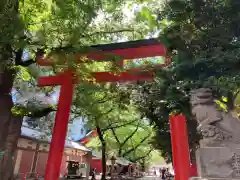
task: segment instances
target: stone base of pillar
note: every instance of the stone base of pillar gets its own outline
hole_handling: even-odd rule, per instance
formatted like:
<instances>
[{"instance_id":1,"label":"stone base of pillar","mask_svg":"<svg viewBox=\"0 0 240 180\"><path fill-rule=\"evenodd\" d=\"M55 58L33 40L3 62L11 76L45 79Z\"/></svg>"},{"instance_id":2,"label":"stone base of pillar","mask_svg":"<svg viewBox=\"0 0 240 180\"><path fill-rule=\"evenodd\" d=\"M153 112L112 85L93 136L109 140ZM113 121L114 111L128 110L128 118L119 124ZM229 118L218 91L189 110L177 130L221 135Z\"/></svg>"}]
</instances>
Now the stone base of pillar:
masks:
<instances>
[{"instance_id":1,"label":"stone base of pillar","mask_svg":"<svg viewBox=\"0 0 240 180\"><path fill-rule=\"evenodd\" d=\"M199 148L196 154L197 162L198 176L200 177L190 178L190 180L239 180L240 178L240 147L238 144L237 146L227 147L209 147Z\"/></svg>"}]
</instances>

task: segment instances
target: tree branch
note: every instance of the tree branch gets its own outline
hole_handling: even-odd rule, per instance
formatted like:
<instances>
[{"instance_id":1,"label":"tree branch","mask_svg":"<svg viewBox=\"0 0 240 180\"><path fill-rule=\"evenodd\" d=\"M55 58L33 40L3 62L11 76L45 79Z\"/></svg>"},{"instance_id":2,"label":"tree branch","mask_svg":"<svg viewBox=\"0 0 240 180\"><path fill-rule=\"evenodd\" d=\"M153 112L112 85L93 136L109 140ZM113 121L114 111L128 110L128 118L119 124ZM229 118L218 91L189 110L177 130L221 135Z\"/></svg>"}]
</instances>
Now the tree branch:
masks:
<instances>
[{"instance_id":1,"label":"tree branch","mask_svg":"<svg viewBox=\"0 0 240 180\"><path fill-rule=\"evenodd\" d=\"M132 137L137 131L139 127L140 122L139 122L135 130L121 143L121 141L119 145L118 155L121 156L122 156L122 150L123 146L127 143L128 140L132 138Z\"/></svg>"},{"instance_id":2,"label":"tree branch","mask_svg":"<svg viewBox=\"0 0 240 180\"><path fill-rule=\"evenodd\" d=\"M240 89L238 89L234 94L233 96L234 100L235 101L237 97L240 92Z\"/></svg>"},{"instance_id":3,"label":"tree branch","mask_svg":"<svg viewBox=\"0 0 240 180\"><path fill-rule=\"evenodd\" d=\"M136 133L139 128L140 122L139 122L137 126L133 132L120 144L121 147L125 145L130 138Z\"/></svg>"},{"instance_id":4,"label":"tree branch","mask_svg":"<svg viewBox=\"0 0 240 180\"><path fill-rule=\"evenodd\" d=\"M106 127L107 128L102 129L103 131L107 131L107 130L120 128L131 124L137 121L138 120L134 120L120 125L112 126L115 124L120 123L118 122L113 123Z\"/></svg>"},{"instance_id":5,"label":"tree branch","mask_svg":"<svg viewBox=\"0 0 240 180\"><path fill-rule=\"evenodd\" d=\"M116 96L110 97L112 98L107 98L108 94L106 93L104 97L102 99L98 100L95 102L94 103L102 104L106 102L110 101L117 98Z\"/></svg>"},{"instance_id":6,"label":"tree branch","mask_svg":"<svg viewBox=\"0 0 240 180\"><path fill-rule=\"evenodd\" d=\"M96 127L99 139L101 142L102 143L106 142L105 141L103 135L103 133L98 123L97 123Z\"/></svg>"},{"instance_id":7,"label":"tree branch","mask_svg":"<svg viewBox=\"0 0 240 180\"><path fill-rule=\"evenodd\" d=\"M21 65L22 61L23 49L19 49L19 50L15 52L15 65Z\"/></svg>"},{"instance_id":8,"label":"tree branch","mask_svg":"<svg viewBox=\"0 0 240 180\"><path fill-rule=\"evenodd\" d=\"M30 59L26 61L22 61L23 51L23 49L19 49L19 50L15 52L15 65L20 65L26 67L32 64L36 63L36 59L44 54L44 50L42 49L38 49L36 53L36 57L35 60L31 59Z\"/></svg>"},{"instance_id":9,"label":"tree branch","mask_svg":"<svg viewBox=\"0 0 240 180\"><path fill-rule=\"evenodd\" d=\"M125 152L124 152L122 156L124 157L135 150L145 141L149 138L149 135L147 136L141 140L139 144L129 150Z\"/></svg>"},{"instance_id":10,"label":"tree branch","mask_svg":"<svg viewBox=\"0 0 240 180\"><path fill-rule=\"evenodd\" d=\"M102 113L95 118L96 120L100 119L100 118L114 110L114 108L110 108L109 110L103 113Z\"/></svg>"},{"instance_id":11,"label":"tree branch","mask_svg":"<svg viewBox=\"0 0 240 180\"><path fill-rule=\"evenodd\" d=\"M140 156L140 157L134 159L133 162L136 162L149 156L149 155L153 150L153 148L151 148L144 156Z\"/></svg>"},{"instance_id":12,"label":"tree branch","mask_svg":"<svg viewBox=\"0 0 240 180\"><path fill-rule=\"evenodd\" d=\"M114 128L111 128L111 131L116 140L119 145L121 144L121 143L118 137L117 136L116 132L115 132Z\"/></svg>"},{"instance_id":13,"label":"tree branch","mask_svg":"<svg viewBox=\"0 0 240 180\"><path fill-rule=\"evenodd\" d=\"M15 63L16 65L20 65L26 67L30 65L35 63L36 61L32 59L26 61L22 61L23 51L23 49L19 49L19 50L15 52L16 57L15 58ZM86 37L90 37L95 35L104 34L113 34L125 32L132 32L135 30L133 29L120 29L122 30L108 31L102 31L91 33L93 34L84 35L80 36L83 38ZM68 50L72 48L73 47L66 46L68 47L61 47L63 46L56 48L52 49L53 51L59 49L64 50ZM40 54L43 55L44 53L44 49L38 49L36 53L36 58L38 58ZM27 39L25 36L24 39ZM30 42L29 44L31 44Z\"/></svg>"}]
</instances>

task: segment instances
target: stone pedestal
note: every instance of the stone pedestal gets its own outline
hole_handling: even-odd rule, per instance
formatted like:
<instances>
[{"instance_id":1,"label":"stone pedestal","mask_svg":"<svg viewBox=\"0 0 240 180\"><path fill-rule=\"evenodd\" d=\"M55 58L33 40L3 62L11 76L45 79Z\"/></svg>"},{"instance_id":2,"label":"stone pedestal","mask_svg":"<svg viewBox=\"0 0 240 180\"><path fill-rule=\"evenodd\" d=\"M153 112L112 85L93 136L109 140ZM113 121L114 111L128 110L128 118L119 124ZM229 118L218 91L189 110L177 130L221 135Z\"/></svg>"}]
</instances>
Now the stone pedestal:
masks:
<instances>
[{"instance_id":1,"label":"stone pedestal","mask_svg":"<svg viewBox=\"0 0 240 180\"><path fill-rule=\"evenodd\" d=\"M198 173L200 177L192 178L189 179L194 180L239 180L240 178L240 147L233 146L231 147L208 147L200 148L197 152L196 154L197 160Z\"/></svg>"}]
</instances>

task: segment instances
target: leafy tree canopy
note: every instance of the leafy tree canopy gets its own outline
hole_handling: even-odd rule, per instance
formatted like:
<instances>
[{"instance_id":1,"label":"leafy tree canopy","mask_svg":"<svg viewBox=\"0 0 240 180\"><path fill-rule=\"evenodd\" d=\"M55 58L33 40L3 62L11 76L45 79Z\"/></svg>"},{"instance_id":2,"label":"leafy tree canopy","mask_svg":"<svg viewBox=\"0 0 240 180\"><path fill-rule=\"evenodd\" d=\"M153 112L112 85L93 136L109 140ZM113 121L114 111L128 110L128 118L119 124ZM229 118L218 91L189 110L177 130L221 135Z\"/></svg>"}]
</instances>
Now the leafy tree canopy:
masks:
<instances>
[{"instance_id":1,"label":"leafy tree canopy","mask_svg":"<svg viewBox=\"0 0 240 180\"><path fill-rule=\"evenodd\" d=\"M137 87L129 87L135 89L132 97L139 107L141 112L153 122L156 127L156 135L154 143L168 161L171 161L171 150L168 117L170 113L183 113L187 116L188 122L189 137L190 147L194 153L199 137L196 131L196 124L191 114L189 94L192 89L203 87L208 87L213 89L218 104L223 108L230 111L234 109L234 103L238 93L239 85L239 26L239 19L236 8L240 8L238 1L212 1L196 0L184 1L172 0L166 2L160 7L147 6L139 13L147 23L151 23L149 17L158 14L158 21L156 26L156 32L159 32L159 40L165 44L171 57L172 62L170 66L156 72L157 76L155 83L142 83ZM155 1L145 1L146 4L154 2Z\"/></svg>"}]
</instances>

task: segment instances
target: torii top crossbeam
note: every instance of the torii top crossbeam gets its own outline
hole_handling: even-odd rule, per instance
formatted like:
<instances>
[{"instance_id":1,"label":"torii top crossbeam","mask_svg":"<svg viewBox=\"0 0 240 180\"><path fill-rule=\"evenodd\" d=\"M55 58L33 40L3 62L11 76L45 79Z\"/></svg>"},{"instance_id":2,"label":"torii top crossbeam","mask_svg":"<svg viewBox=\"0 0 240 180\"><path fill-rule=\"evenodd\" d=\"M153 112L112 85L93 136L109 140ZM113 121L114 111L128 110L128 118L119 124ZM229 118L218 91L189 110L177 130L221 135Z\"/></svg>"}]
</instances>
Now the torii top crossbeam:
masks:
<instances>
[{"instance_id":1,"label":"torii top crossbeam","mask_svg":"<svg viewBox=\"0 0 240 180\"><path fill-rule=\"evenodd\" d=\"M126 59L130 60L133 59L150 57L161 56L165 56L166 54L166 50L163 44L162 44L156 39L149 39L145 40L141 40L125 42L116 43L112 44L94 45L86 48L88 50L85 50L85 54L80 53L75 53L76 59L76 61L81 61L81 56L86 55L89 59L93 59L95 61L111 61L107 55L110 54L118 56L120 56L123 60ZM41 66L48 66L53 65L57 62L52 61L50 58L40 58L37 63Z\"/></svg>"},{"instance_id":2,"label":"torii top crossbeam","mask_svg":"<svg viewBox=\"0 0 240 180\"><path fill-rule=\"evenodd\" d=\"M54 76L40 77L38 85L41 86L52 86L61 85L58 107L56 115L54 128L48 159L45 175L45 180L55 180L59 179L60 169L64 147L68 124L69 117L73 94L74 84L79 83L75 78L73 69L67 70ZM109 54L117 56L120 58L119 66L123 67L123 62L125 59L130 60L134 59L152 57L161 56L166 57L166 51L164 46L156 39L150 39L146 40L142 40L111 44L91 46L87 52L83 53L74 53L75 63L83 63L81 58L85 56L94 61L111 61ZM143 80L152 79L154 76L152 70L148 71L140 69L130 69L128 70L123 70L117 75L110 72L93 72L92 74L95 78L97 82L119 82ZM52 61L51 57L42 57L37 60L37 63L41 66L46 66L57 65L61 62ZM162 67L168 65L168 61L164 61L166 63L156 66L157 68Z\"/></svg>"}]
</instances>

